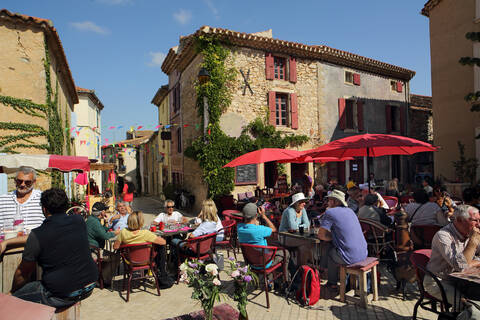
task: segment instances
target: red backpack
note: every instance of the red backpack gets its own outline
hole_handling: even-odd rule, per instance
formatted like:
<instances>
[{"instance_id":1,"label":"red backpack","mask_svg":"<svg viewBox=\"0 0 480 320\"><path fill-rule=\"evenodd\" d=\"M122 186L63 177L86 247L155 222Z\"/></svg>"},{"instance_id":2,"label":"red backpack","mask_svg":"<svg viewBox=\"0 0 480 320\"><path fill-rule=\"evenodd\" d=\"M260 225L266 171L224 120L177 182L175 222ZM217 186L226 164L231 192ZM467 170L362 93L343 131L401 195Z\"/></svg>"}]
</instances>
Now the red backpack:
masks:
<instances>
[{"instance_id":1,"label":"red backpack","mask_svg":"<svg viewBox=\"0 0 480 320\"><path fill-rule=\"evenodd\" d=\"M315 304L319 300L320 296L320 290L321 286L320 281L320 276L318 270L312 268L306 265L301 265L301 271L302 277L300 286L296 293L297 300L303 305L311 306Z\"/></svg>"}]
</instances>

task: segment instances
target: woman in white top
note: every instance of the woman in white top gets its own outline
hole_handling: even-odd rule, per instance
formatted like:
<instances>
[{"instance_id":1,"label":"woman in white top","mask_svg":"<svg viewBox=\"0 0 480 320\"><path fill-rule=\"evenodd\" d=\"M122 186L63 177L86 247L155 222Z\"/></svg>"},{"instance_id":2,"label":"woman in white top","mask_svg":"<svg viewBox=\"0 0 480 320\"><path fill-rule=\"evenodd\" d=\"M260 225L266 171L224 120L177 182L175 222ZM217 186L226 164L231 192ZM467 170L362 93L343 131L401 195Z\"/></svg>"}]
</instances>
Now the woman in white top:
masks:
<instances>
[{"instance_id":1,"label":"woman in white top","mask_svg":"<svg viewBox=\"0 0 480 320\"><path fill-rule=\"evenodd\" d=\"M188 218L184 217L180 212L176 211L174 211L175 206L175 202L172 200L167 199L169 200L166 200L164 206L166 211L165 213L161 213L156 217L152 223L152 224L157 225L161 222L167 224L180 223L184 223L188 222Z\"/></svg>"},{"instance_id":2,"label":"woman in white top","mask_svg":"<svg viewBox=\"0 0 480 320\"><path fill-rule=\"evenodd\" d=\"M223 241L224 236L223 226L219 217L217 213L218 211L215 204L213 200L207 198L202 204L202 209L197 218L195 218L195 223L200 224L198 228L192 233L192 236L197 236L209 233L206 231L210 231L215 222L215 230L217 233L216 241Z\"/></svg>"}]
</instances>

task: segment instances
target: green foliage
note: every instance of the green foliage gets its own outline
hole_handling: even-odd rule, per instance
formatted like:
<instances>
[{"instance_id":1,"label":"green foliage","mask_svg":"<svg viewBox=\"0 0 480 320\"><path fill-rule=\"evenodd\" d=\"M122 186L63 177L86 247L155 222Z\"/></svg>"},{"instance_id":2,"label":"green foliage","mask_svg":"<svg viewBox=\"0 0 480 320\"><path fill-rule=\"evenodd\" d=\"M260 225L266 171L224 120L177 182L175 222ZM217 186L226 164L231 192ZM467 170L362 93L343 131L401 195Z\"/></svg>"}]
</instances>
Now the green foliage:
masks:
<instances>
[{"instance_id":1,"label":"green foliage","mask_svg":"<svg viewBox=\"0 0 480 320\"><path fill-rule=\"evenodd\" d=\"M476 172L479 165L478 159L474 158L465 158L465 145L458 141L458 145L460 156L459 161L453 161L453 165L455 169L455 173L460 182L468 182L474 184L475 182Z\"/></svg>"},{"instance_id":2,"label":"green foliage","mask_svg":"<svg viewBox=\"0 0 480 320\"><path fill-rule=\"evenodd\" d=\"M213 198L224 194L228 194L234 189L234 168L223 168L223 166L238 156L261 148L272 147L284 148L288 146L298 146L308 141L308 137L280 133L272 126L267 124L259 118L255 120L245 128L238 138L228 137L220 128L220 116L231 103L232 88L231 84L235 78L236 70L225 65L225 61L231 52L226 45L211 37L200 36L196 42L197 52L203 55L204 60L201 66L209 72L211 77L210 81L204 84L196 83L197 101L197 111L203 122L204 97L207 97L209 116L208 133L193 141L192 145L185 150L185 155L198 161L203 171L203 178L208 187L208 197Z\"/></svg>"},{"instance_id":3,"label":"green foliage","mask_svg":"<svg viewBox=\"0 0 480 320\"><path fill-rule=\"evenodd\" d=\"M24 133L0 136L0 147L3 147L0 152L11 153L19 153L14 149L21 148L31 148L48 150L48 145L44 144L38 144L29 139L41 136L47 136L48 132L40 126L32 124L15 123L7 122L0 122L0 129L6 130L10 130L23 131Z\"/></svg>"},{"instance_id":4,"label":"green foliage","mask_svg":"<svg viewBox=\"0 0 480 320\"><path fill-rule=\"evenodd\" d=\"M26 99L20 99L13 97L0 95L0 103L2 103L6 106L10 106L16 111L20 113L24 113L28 115L36 117L45 118L45 112L47 108L45 105L38 104L34 103L30 100ZM36 112L38 111L42 112L43 114Z\"/></svg>"},{"instance_id":5,"label":"green foliage","mask_svg":"<svg viewBox=\"0 0 480 320\"><path fill-rule=\"evenodd\" d=\"M71 155L71 147L70 132L69 130L70 126L67 110L65 110L65 128L66 128L64 132L65 136L66 146L67 155Z\"/></svg>"},{"instance_id":6,"label":"green foliage","mask_svg":"<svg viewBox=\"0 0 480 320\"><path fill-rule=\"evenodd\" d=\"M230 277L231 276L234 281L234 291L233 298L237 303L237 308L242 316L246 318L247 314L246 307L248 302L247 297L247 292L249 285L256 286L259 282L258 277L255 273L251 271L250 267L248 266L241 267L240 263L236 262L233 258L229 258L228 261L230 265L230 270L226 271Z\"/></svg>"}]
</instances>

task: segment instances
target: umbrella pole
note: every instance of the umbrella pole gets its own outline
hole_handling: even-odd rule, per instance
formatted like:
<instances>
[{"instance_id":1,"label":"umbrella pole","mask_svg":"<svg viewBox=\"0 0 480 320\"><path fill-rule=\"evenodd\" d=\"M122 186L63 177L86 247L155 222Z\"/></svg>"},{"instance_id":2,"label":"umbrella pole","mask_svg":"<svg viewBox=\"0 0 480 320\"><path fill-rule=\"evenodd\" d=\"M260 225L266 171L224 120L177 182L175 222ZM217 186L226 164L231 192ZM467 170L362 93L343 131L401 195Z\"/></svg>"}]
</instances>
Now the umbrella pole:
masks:
<instances>
[{"instance_id":1,"label":"umbrella pole","mask_svg":"<svg viewBox=\"0 0 480 320\"><path fill-rule=\"evenodd\" d=\"M368 189L368 193L370 193L370 173L369 158L370 160L369 153L369 148L367 147L367 175Z\"/></svg>"}]
</instances>

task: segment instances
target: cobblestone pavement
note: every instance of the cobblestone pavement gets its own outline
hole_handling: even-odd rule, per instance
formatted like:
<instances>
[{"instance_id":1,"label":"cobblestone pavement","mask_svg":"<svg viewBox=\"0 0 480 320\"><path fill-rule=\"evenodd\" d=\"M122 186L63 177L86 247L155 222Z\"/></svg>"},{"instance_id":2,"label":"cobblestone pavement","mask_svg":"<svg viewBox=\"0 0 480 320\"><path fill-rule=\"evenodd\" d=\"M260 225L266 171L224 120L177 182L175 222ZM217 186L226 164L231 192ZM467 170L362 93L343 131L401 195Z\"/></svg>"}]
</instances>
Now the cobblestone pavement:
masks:
<instances>
[{"instance_id":1,"label":"cobblestone pavement","mask_svg":"<svg viewBox=\"0 0 480 320\"><path fill-rule=\"evenodd\" d=\"M322 285L322 297L312 309L303 308L291 300L288 304L285 297L273 293L269 295L271 305L270 310L266 309L265 294L258 289L249 294L248 314L251 320L262 319L358 319L411 319L414 305L418 297L416 285L408 283L407 290L407 300L403 301L400 294L395 291L394 280L386 268L380 267L381 281L379 288L379 301L369 303L368 309L363 309L352 303L341 303L338 296L327 300L327 292ZM82 302L81 311L82 319L118 320L123 319L163 319L201 309L200 305L190 298L191 290L184 284L174 285L171 289L161 290L161 297L157 296L153 283L147 283L147 287L137 284L130 295L130 300L127 304L122 297L125 297L125 290L120 294L122 276L117 276L113 284L113 289L95 289L91 297ZM161 209L163 203L151 198L138 198L134 204L134 209L143 210L151 220ZM231 293L232 284L225 272L220 272L222 284ZM418 319L437 319L435 314L419 309ZM235 307L235 303L227 294L222 300Z\"/></svg>"}]
</instances>

